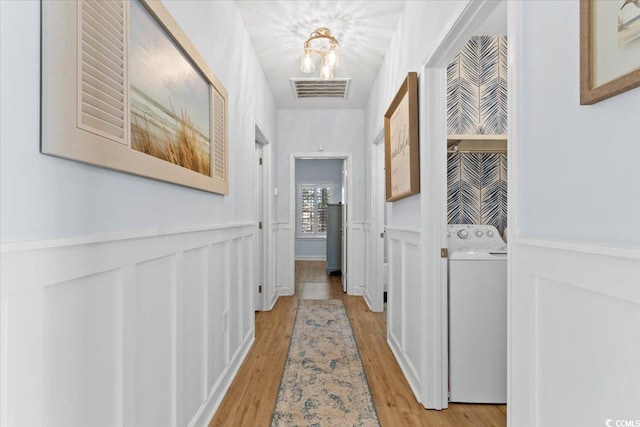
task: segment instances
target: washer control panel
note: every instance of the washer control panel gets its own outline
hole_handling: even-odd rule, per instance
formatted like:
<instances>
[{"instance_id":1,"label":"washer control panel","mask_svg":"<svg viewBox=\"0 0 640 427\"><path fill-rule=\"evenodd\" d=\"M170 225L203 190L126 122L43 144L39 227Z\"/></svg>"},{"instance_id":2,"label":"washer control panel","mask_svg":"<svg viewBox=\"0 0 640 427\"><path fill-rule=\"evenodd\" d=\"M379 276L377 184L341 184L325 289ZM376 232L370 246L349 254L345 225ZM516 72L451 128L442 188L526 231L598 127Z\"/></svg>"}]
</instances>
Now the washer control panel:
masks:
<instances>
[{"instance_id":1,"label":"washer control panel","mask_svg":"<svg viewBox=\"0 0 640 427\"><path fill-rule=\"evenodd\" d=\"M449 248L470 247L480 248L481 247L497 247L505 245L505 244L498 231L494 226L488 225L456 224L449 224L447 236Z\"/></svg>"}]
</instances>

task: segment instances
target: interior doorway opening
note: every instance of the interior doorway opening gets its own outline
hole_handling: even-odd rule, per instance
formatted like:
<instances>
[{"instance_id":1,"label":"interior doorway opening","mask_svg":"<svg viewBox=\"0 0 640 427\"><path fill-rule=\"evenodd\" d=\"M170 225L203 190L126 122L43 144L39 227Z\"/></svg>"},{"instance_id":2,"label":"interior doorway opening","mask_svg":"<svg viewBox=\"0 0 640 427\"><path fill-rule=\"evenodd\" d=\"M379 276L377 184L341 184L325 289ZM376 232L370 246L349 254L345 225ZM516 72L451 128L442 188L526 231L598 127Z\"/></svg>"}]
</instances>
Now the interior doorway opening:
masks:
<instances>
[{"instance_id":1,"label":"interior doorway opening","mask_svg":"<svg viewBox=\"0 0 640 427\"><path fill-rule=\"evenodd\" d=\"M326 262L326 274L340 273L344 292L348 292L349 248L348 244L351 219L352 196L350 191L351 185L351 153L292 153L291 158L290 217L294 225L291 235L294 276L296 261L310 261L314 260Z\"/></svg>"},{"instance_id":2,"label":"interior doorway opening","mask_svg":"<svg viewBox=\"0 0 640 427\"><path fill-rule=\"evenodd\" d=\"M496 123L482 123L489 113L482 109L491 102L482 103L482 91L497 81L500 73L486 75L482 65L491 62L485 55L489 52L499 58L501 49L507 50L507 44L491 36L507 36L507 2L502 2L470 3L425 62L420 77L420 97L421 225L421 254L425 287L422 306L424 313L420 321L430 325L423 338L428 344L422 362L428 367L423 373L422 390L422 403L426 408L443 409L448 408L451 389L450 374L450 338L448 261L448 223L461 221L456 215L468 206L455 206L455 184L447 186L455 172L455 164L447 160L460 160L461 151L494 151L496 146L504 147L504 143L487 143L482 139L506 139L506 117L498 117L503 127L499 135L483 136L485 130ZM464 175L458 182L465 203L470 199L465 196L474 193L482 203L483 190L475 187L487 182L481 169L481 174L475 174L470 186L464 183ZM483 57L468 64L455 63L471 39L478 47L473 53ZM455 84L471 87L471 100L463 96L456 110L450 102L455 96ZM506 188L504 188L504 212L499 210L501 229L506 225ZM477 161L482 168L481 154L469 153L469 162ZM498 101L507 113L507 93ZM488 218L480 213L479 224ZM501 89L502 81L497 85L493 95ZM458 117L451 117L452 112L458 112ZM487 36L480 40L476 36ZM465 172L475 173L468 168ZM506 334L506 314L504 328ZM506 67L506 56L503 60Z\"/></svg>"},{"instance_id":3,"label":"interior doorway opening","mask_svg":"<svg viewBox=\"0 0 640 427\"><path fill-rule=\"evenodd\" d=\"M271 183L271 145L257 125L255 125L255 143L253 177L253 196L254 240L254 288L253 297L255 311L263 311L270 310L276 302L277 296L272 264L273 254L271 247L272 242L271 205L270 191Z\"/></svg>"}]
</instances>

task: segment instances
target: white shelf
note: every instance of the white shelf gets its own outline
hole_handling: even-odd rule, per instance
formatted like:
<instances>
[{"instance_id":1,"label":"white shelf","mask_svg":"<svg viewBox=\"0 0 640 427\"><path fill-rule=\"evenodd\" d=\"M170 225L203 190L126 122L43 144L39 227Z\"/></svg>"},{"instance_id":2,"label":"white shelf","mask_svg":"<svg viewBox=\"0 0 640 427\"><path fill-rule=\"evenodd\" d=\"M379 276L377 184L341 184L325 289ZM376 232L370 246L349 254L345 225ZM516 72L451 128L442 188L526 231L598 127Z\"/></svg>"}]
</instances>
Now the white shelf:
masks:
<instances>
[{"instance_id":1,"label":"white shelf","mask_svg":"<svg viewBox=\"0 0 640 427\"><path fill-rule=\"evenodd\" d=\"M447 136L447 141L474 140L507 140L507 134L494 134L486 135L464 134L453 134Z\"/></svg>"}]
</instances>

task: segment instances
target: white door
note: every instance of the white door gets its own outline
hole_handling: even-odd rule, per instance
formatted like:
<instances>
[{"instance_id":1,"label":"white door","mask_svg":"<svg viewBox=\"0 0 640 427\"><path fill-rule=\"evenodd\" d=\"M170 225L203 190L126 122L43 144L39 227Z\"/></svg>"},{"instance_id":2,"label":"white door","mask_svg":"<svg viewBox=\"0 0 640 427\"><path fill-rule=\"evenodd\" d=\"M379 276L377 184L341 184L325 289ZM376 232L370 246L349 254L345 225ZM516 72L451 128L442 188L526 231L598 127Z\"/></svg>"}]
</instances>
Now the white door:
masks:
<instances>
[{"instance_id":1,"label":"white door","mask_svg":"<svg viewBox=\"0 0 640 427\"><path fill-rule=\"evenodd\" d=\"M343 160L343 171L342 186L343 190L342 195L342 201L343 205L342 214L342 228L341 232L342 238L342 274L343 292L347 293L348 271L347 267L348 265L348 247L347 243L348 235L348 210L350 207L347 202L347 195L349 190L348 185L348 177L347 164L346 160Z\"/></svg>"},{"instance_id":2,"label":"white door","mask_svg":"<svg viewBox=\"0 0 640 427\"><path fill-rule=\"evenodd\" d=\"M254 208L255 236L254 280L255 289L254 310L259 311L264 309L263 299L264 273L263 253L264 231L263 216L264 218L264 197L263 184L264 180L263 171L263 145L256 141L255 148L254 177Z\"/></svg>"}]
</instances>

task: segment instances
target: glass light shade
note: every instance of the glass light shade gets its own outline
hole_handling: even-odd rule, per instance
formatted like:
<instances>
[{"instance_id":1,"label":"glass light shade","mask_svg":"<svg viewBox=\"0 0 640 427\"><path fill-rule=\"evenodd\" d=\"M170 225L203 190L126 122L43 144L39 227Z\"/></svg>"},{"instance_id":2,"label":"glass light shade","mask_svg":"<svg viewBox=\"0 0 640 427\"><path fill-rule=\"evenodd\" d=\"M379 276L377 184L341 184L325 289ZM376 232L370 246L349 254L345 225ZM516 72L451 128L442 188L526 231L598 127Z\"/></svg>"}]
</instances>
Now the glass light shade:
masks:
<instances>
[{"instance_id":1,"label":"glass light shade","mask_svg":"<svg viewBox=\"0 0 640 427\"><path fill-rule=\"evenodd\" d=\"M315 63L313 55L310 48L304 48L302 53L301 64L301 71L307 73L312 73L315 69Z\"/></svg>"},{"instance_id":2,"label":"glass light shade","mask_svg":"<svg viewBox=\"0 0 640 427\"><path fill-rule=\"evenodd\" d=\"M323 59L321 68L320 73L320 78L324 80L329 80L333 79L333 70L330 65L328 61L326 55Z\"/></svg>"},{"instance_id":3,"label":"glass light shade","mask_svg":"<svg viewBox=\"0 0 640 427\"><path fill-rule=\"evenodd\" d=\"M335 69L339 67L339 63L338 46L336 43L331 43L329 47L326 55L327 61L329 65L332 69Z\"/></svg>"}]
</instances>

